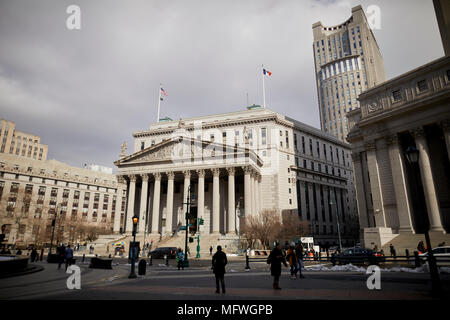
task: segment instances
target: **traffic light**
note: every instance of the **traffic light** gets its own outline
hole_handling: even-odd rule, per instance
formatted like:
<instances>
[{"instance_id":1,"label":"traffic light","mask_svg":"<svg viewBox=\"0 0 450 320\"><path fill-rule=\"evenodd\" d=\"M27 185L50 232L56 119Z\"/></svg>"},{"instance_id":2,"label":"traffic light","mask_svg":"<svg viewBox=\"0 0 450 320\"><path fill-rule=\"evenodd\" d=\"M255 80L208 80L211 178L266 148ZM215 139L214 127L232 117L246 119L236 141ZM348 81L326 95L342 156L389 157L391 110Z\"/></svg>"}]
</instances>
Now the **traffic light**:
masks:
<instances>
[{"instance_id":1,"label":"traffic light","mask_svg":"<svg viewBox=\"0 0 450 320\"><path fill-rule=\"evenodd\" d=\"M189 237L189 243L193 243L194 241L195 240L191 237Z\"/></svg>"},{"instance_id":2,"label":"traffic light","mask_svg":"<svg viewBox=\"0 0 450 320\"><path fill-rule=\"evenodd\" d=\"M201 218L199 218L198 224L201 225L205 224L204 223L204 220Z\"/></svg>"}]
</instances>

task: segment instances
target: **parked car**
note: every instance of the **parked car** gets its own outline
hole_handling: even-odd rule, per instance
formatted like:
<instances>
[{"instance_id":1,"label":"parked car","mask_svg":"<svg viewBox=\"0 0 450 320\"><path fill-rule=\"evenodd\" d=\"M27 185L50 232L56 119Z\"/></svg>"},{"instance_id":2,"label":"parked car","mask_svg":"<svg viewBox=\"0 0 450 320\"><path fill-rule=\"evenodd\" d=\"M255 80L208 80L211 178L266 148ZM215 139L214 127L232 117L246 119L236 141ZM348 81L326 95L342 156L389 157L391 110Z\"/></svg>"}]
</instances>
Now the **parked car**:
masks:
<instances>
[{"instance_id":1,"label":"parked car","mask_svg":"<svg viewBox=\"0 0 450 320\"><path fill-rule=\"evenodd\" d=\"M173 259L176 257L177 249L176 247L160 247L150 252L151 257L154 259L162 259L167 255L169 259Z\"/></svg>"},{"instance_id":2,"label":"parked car","mask_svg":"<svg viewBox=\"0 0 450 320\"><path fill-rule=\"evenodd\" d=\"M370 265L374 264L378 264L385 261L385 257L383 253L373 251L373 250L365 248L358 248L354 248L346 249L342 253L336 254L331 257L331 261L333 265L340 264L366 264Z\"/></svg>"},{"instance_id":3,"label":"parked car","mask_svg":"<svg viewBox=\"0 0 450 320\"><path fill-rule=\"evenodd\" d=\"M441 246L443 247L439 247L433 248L433 255L436 259L436 262L437 266L450 266L450 246ZM425 262L428 255L428 253L426 252L418 256ZM440 259L440 258L444 258L445 259Z\"/></svg>"}]
</instances>

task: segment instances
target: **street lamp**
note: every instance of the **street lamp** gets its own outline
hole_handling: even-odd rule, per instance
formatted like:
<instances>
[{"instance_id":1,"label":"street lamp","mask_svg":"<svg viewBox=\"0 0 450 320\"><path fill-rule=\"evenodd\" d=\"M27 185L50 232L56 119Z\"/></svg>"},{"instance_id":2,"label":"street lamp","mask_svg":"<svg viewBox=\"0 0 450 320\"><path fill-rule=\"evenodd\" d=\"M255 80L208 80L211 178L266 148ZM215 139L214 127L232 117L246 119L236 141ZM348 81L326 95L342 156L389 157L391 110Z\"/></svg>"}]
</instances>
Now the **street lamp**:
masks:
<instances>
[{"instance_id":1,"label":"street lamp","mask_svg":"<svg viewBox=\"0 0 450 320\"><path fill-rule=\"evenodd\" d=\"M191 195L191 185L192 187L191 183L188 187L187 198L187 202L183 204L186 204L186 210L187 210L185 214L186 225L184 226L186 227L185 232L186 230L185 239L185 245L184 260L183 265L184 263L184 267L189 267L188 254L187 250L188 236L188 227L190 215Z\"/></svg>"},{"instance_id":2,"label":"street lamp","mask_svg":"<svg viewBox=\"0 0 450 320\"><path fill-rule=\"evenodd\" d=\"M438 269L436 263L434 255L432 250L431 243L429 235L428 228L426 228L425 233L425 239L427 244L428 250L428 255L427 259L429 264L430 273L432 284L432 293L441 293L441 287ZM420 181L419 156L419 150L413 146L409 146L406 151L406 158L413 168L413 171L417 182ZM418 184L415 182L414 186L416 190L416 194L419 194ZM423 201L421 197L417 197L419 201ZM420 206L423 208L426 206Z\"/></svg>"},{"instance_id":3,"label":"street lamp","mask_svg":"<svg viewBox=\"0 0 450 320\"><path fill-rule=\"evenodd\" d=\"M58 207L62 206L60 204L55 207L55 211L54 216L52 220L52 230L51 241L48 255L47 260L51 259L50 258L51 253L52 255L52 250L54 235L56 220L57 215L58 211Z\"/></svg>"},{"instance_id":4,"label":"street lamp","mask_svg":"<svg viewBox=\"0 0 450 320\"><path fill-rule=\"evenodd\" d=\"M243 211L241 211L240 206L241 201L243 198L244 197L240 196L238 202L236 211L238 219L238 254L242 253L241 240L241 234L240 229L241 231L241 218L245 217L245 212Z\"/></svg>"},{"instance_id":5,"label":"street lamp","mask_svg":"<svg viewBox=\"0 0 450 320\"><path fill-rule=\"evenodd\" d=\"M337 209L337 207L335 203L333 203L333 200L330 196L330 204L332 208L334 204L335 210L335 214L337 223L337 227L339 243L340 252L342 253L342 245L340 229L339 219Z\"/></svg>"},{"instance_id":6,"label":"street lamp","mask_svg":"<svg viewBox=\"0 0 450 320\"><path fill-rule=\"evenodd\" d=\"M135 215L135 216L132 217L133 227L132 236L133 234L133 239L132 248L130 248L131 260L131 267L130 274L128 278L135 278L137 277L135 273L135 264L136 248L135 243L136 237L136 233L137 225L139 221L139 217Z\"/></svg>"}]
</instances>

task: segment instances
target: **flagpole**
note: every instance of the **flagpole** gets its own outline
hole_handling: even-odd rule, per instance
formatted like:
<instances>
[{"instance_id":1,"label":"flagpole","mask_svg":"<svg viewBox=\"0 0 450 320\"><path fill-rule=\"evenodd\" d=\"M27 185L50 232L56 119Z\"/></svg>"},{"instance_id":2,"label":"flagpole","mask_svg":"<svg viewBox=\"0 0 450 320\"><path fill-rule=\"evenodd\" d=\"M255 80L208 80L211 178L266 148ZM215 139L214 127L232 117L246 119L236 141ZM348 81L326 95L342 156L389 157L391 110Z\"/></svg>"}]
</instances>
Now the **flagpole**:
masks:
<instances>
[{"instance_id":1,"label":"flagpole","mask_svg":"<svg viewBox=\"0 0 450 320\"><path fill-rule=\"evenodd\" d=\"M157 122L159 122L160 116L160 111L161 95L161 86L162 86L160 82L159 96L158 101L158 109Z\"/></svg>"},{"instance_id":2,"label":"flagpole","mask_svg":"<svg viewBox=\"0 0 450 320\"><path fill-rule=\"evenodd\" d=\"M266 102L265 93L265 89L264 76L265 78L264 72L264 68L262 64L263 71L262 76L263 92L263 107L266 108Z\"/></svg>"}]
</instances>

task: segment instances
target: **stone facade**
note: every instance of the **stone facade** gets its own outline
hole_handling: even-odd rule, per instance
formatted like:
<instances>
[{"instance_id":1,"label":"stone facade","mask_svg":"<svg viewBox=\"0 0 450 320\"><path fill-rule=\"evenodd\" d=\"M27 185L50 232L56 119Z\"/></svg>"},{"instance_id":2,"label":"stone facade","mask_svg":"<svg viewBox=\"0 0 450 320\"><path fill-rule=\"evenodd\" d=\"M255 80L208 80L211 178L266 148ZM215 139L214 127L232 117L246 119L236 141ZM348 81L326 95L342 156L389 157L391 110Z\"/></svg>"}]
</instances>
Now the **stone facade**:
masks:
<instances>
[{"instance_id":1,"label":"stone facade","mask_svg":"<svg viewBox=\"0 0 450 320\"><path fill-rule=\"evenodd\" d=\"M359 98L361 108L348 113L349 121L351 129L347 139L351 143L361 234L366 230L373 235L375 228L379 228L382 238L388 239L387 233L391 232L392 237L400 233L422 233L426 230L442 233L450 231L450 165L449 161L450 149L450 57L443 57L383 83L361 94ZM416 182L414 170L405 158L406 150L410 145L419 149L420 180ZM415 184L419 185L420 193L416 194Z\"/></svg>"},{"instance_id":2,"label":"stone facade","mask_svg":"<svg viewBox=\"0 0 450 320\"><path fill-rule=\"evenodd\" d=\"M322 130L331 134L344 142L349 130L346 116L346 112L359 108L359 104L357 100L358 95L368 89L385 81L384 62L377 43L361 6L357 6L352 9L352 14L350 18L340 25L329 27L324 27L321 22L313 23L313 34L314 38L313 47L320 117Z\"/></svg>"},{"instance_id":3,"label":"stone facade","mask_svg":"<svg viewBox=\"0 0 450 320\"><path fill-rule=\"evenodd\" d=\"M263 209L273 209L283 214L299 214L302 219L314 221L313 232L331 244L337 240L336 215L328 213L329 193L337 200L338 212L343 228L347 227L346 233L350 232L352 223L356 223L356 202L354 197L349 145L321 131L267 109L254 106L245 111L172 121L159 122L151 125L150 129L134 133L134 152L130 155L123 154L115 163L118 167L118 175L128 184L127 205L127 214L123 228L129 233L132 229L131 217L137 213L140 217L138 232L146 231L154 235L167 236L184 224L189 185L194 196L192 207L191 231L195 232L197 227L195 218L203 218L205 224L198 227L202 234L219 234L233 236L239 232L240 216L258 215ZM310 144L315 146L310 154ZM320 146L317 154L316 143Z\"/></svg>"},{"instance_id":4,"label":"stone facade","mask_svg":"<svg viewBox=\"0 0 450 320\"><path fill-rule=\"evenodd\" d=\"M70 232L69 228L81 225L103 227L111 233L114 226L120 226L120 219L124 216L123 212L125 208L124 199L126 185L118 183L115 175L102 173L80 168L73 167L55 160L35 160L19 156L7 154L0 154L0 225L6 224L6 242L10 244L16 243L25 245L35 243L38 233L42 235L44 227L46 233L50 232L52 220L57 213L58 230L64 230L66 235ZM40 236L41 240L50 241L47 237Z\"/></svg>"}]
</instances>

